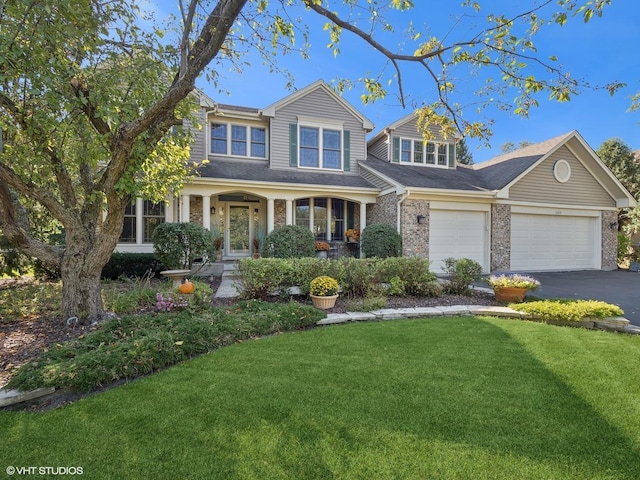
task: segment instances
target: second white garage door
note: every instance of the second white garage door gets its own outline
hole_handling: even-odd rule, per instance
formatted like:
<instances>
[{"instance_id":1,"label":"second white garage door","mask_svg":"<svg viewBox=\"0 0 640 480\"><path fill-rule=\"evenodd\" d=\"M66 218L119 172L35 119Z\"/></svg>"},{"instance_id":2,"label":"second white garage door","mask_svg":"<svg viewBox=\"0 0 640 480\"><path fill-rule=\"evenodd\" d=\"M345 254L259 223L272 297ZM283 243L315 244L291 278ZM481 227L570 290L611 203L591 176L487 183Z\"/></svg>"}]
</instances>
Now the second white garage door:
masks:
<instances>
[{"instance_id":1,"label":"second white garage door","mask_svg":"<svg viewBox=\"0 0 640 480\"><path fill-rule=\"evenodd\" d=\"M511 230L511 269L516 271L573 270L600 268L599 261L600 251L598 239L599 235L597 218L581 216L562 216L513 213L512 217Z\"/></svg>"},{"instance_id":2,"label":"second white garage door","mask_svg":"<svg viewBox=\"0 0 640 480\"><path fill-rule=\"evenodd\" d=\"M429 259L431 263L431 270L436 273L443 273L442 266L442 260L449 257L458 259L463 258L473 259L482 265L484 273L488 271L488 255L487 240L488 236L487 219L488 213L480 211L440 210L431 209L429 216Z\"/></svg>"}]
</instances>

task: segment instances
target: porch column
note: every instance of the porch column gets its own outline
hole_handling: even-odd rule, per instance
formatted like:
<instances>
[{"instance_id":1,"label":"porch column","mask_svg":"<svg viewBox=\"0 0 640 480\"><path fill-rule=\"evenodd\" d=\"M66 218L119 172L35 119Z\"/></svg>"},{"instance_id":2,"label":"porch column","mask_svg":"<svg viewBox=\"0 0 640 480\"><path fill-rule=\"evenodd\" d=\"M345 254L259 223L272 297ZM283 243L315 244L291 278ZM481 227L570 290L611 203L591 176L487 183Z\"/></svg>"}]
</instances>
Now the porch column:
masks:
<instances>
[{"instance_id":1,"label":"porch column","mask_svg":"<svg viewBox=\"0 0 640 480\"><path fill-rule=\"evenodd\" d=\"M362 233L364 230L366 226L366 203L362 202L360 204L360 232ZM362 258L362 242L360 242L359 245L360 254L360 258Z\"/></svg>"},{"instance_id":2,"label":"porch column","mask_svg":"<svg viewBox=\"0 0 640 480\"><path fill-rule=\"evenodd\" d=\"M270 233L274 228L274 199L272 198L268 198L267 201L267 233Z\"/></svg>"},{"instance_id":3,"label":"porch column","mask_svg":"<svg viewBox=\"0 0 640 480\"><path fill-rule=\"evenodd\" d=\"M293 201L288 199L287 199L285 203L286 208L285 217L285 224L288 225L292 225L293 223Z\"/></svg>"},{"instance_id":4,"label":"porch column","mask_svg":"<svg viewBox=\"0 0 640 480\"><path fill-rule=\"evenodd\" d=\"M208 230L211 230L211 217L210 208L211 198L207 195L203 195L202 200L202 209L203 227Z\"/></svg>"},{"instance_id":5,"label":"porch column","mask_svg":"<svg viewBox=\"0 0 640 480\"><path fill-rule=\"evenodd\" d=\"M174 221L175 196L171 195L170 195L165 205L165 221L169 223L175 222Z\"/></svg>"},{"instance_id":6,"label":"porch column","mask_svg":"<svg viewBox=\"0 0 640 480\"><path fill-rule=\"evenodd\" d=\"M331 236L331 229L332 207L332 198L328 196L327 201L327 207L326 211L327 215L326 224L326 239L327 241L331 241L332 237Z\"/></svg>"},{"instance_id":7,"label":"porch column","mask_svg":"<svg viewBox=\"0 0 640 480\"><path fill-rule=\"evenodd\" d=\"M188 195L182 195L181 198L181 209L180 222L187 223L190 221L190 196Z\"/></svg>"},{"instance_id":8,"label":"porch column","mask_svg":"<svg viewBox=\"0 0 640 480\"><path fill-rule=\"evenodd\" d=\"M138 197L135 201L136 228L136 244L141 245L144 240L144 200Z\"/></svg>"}]
</instances>

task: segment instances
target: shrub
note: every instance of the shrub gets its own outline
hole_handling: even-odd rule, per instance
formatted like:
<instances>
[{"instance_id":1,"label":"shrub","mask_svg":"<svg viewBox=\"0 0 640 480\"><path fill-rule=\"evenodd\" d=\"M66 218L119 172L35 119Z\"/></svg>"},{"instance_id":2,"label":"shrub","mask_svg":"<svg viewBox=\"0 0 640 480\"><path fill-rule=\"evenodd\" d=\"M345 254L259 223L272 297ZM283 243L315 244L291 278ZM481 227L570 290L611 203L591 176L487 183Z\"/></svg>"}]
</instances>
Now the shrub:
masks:
<instances>
[{"instance_id":1,"label":"shrub","mask_svg":"<svg viewBox=\"0 0 640 480\"><path fill-rule=\"evenodd\" d=\"M191 269L195 259L201 259L205 262L215 258L215 239L213 233L201 226L193 223L176 223L166 222L157 226L153 233L154 250L156 258L169 269Z\"/></svg>"},{"instance_id":2,"label":"shrub","mask_svg":"<svg viewBox=\"0 0 640 480\"><path fill-rule=\"evenodd\" d=\"M382 293L379 286L384 276L380 270L381 260L374 258L359 259L353 258L341 258L343 269L342 275L338 277L344 295L355 297L367 297L377 295Z\"/></svg>"},{"instance_id":3,"label":"shrub","mask_svg":"<svg viewBox=\"0 0 640 480\"><path fill-rule=\"evenodd\" d=\"M623 232L618 232L617 258L617 263L620 265L624 265L628 262L631 252L632 254L631 242L631 238Z\"/></svg>"},{"instance_id":4,"label":"shrub","mask_svg":"<svg viewBox=\"0 0 640 480\"><path fill-rule=\"evenodd\" d=\"M110 279L115 280L123 277L132 278L139 278L147 276L148 272L152 273L151 277L160 277L159 273L162 269L162 264L156 258L154 254L150 253L113 253L107 264L103 267L101 277L104 279Z\"/></svg>"},{"instance_id":5,"label":"shrub","mask_svg":"<svg viewBox=\"0 0 640 480\"><path fill-rule=\"evenodd\" d=\"M290 263L285 259L267 258L261 258L258 261L246 258L238 262L237 266L240 276L236 284L240 297L244 299L266 299L269 295L274 293L281 288L291 286L287 281L291 279L292 268Z\"/></svg>"},{"instance_id":6,"label":"shrub","mask_svg":"<svg viewBox=\"0 0 640 480\"><path fill-rule=\"evenodd\" d=\"M367 226L362 232L361 237L361 246L364 256L368 258L376 257L378 258L397 257L401 256L402 250L402 245L401 236L394 227L386 224L374 224Z\"/></svg>"},{"instance_id":7,"label":"shrub","mask_svg":"<svg viewBox=\"0 0 640 480\"><path fill-rule=\"evenodd\" d=\"M308 228L297 225L286 225L281 227L276 228L265 237L262 252L262 257L273 258L287 258L310 257L315 256L315 239L313 234Z\"/></svg>"},{"instance_id":8,"label":"shrub","mask_svg":"<svg viewBox=\"0 0 640 480\"><path fill-rule=\"evenodd\" d=\"M425 259L417 257L390 257L383 260L380 266L383 276L382 281L391 283L394 277L399 277L402 281L404 285L404 294L420 296L437 296L441 293L441 289L437 281L435 274L429 271L429 262ZM388 293L395 295L393 292Z\"/></svg>"},{"instance_id":9,"label":"shrub","mask_svg":"<svg viewBox=\"0 0 640 480\"><path fill-rule=\"evenodd\" d=\"M478 262L467 258L457 259L450 257L443 260L444 265L442 269L449 277L449 281L444 288L448 293L455 294L463 294L467 293L469 284L479 279L482 273L482 267Z\"/></svg>"},{"instance_id":10,"label":"shrub","mask_svg":"<svg viewBox=\"0 0 640 480\"><path fill-rule=\"evenodd\" d=\"M339 284L334 278L327 276L319 276L310 281L310 294L317 296L330 296L337 295L339 288Z\"/></svg>"},{"instance_id":11,"label":"shrub","mask_svg":"<svg viewBox=\"0 0 640 480\"><path fill-rule=\"evenodd\" d=\"M508 305L509 307L519 311L531 314L535 318L546 320L573 321L579 321L585 318L602 318L620 316L624 314L623 310L618 306L595 300L545 300Z\"/></svg>"}]
</instances>

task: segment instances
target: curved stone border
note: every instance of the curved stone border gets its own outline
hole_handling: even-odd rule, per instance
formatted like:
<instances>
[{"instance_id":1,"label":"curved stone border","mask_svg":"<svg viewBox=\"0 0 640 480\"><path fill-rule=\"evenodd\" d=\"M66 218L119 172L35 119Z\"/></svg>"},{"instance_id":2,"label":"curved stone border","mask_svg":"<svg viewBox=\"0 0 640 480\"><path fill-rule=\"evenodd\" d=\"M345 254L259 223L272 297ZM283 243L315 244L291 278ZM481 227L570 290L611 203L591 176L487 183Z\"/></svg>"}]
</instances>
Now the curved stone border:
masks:
<instances>
[{"instance_id":1,"label":"curved stone border","mask_svg":"<svg viewBox=\"0 0 640 480\"><path fill-rule=\"evenodd\" d=\"M383 309L367 312L352 312L328 314L326 318L319 321L316 325L325 325L340 324L350 322L384 320L408 318L424 318L442 316L460 316L464 315L489 316L515 318L536 321L543 321L534 317L530 314L514 310L508 307L468 305L453 306L421 307L412 308ZM580 322L554 321L545 322L550 324L570 326L592 329L640 334L640 327L630 325L629 320L623 317L611 317L603 319L593 318L584 319Z\"/></svg>"}]
</instances>

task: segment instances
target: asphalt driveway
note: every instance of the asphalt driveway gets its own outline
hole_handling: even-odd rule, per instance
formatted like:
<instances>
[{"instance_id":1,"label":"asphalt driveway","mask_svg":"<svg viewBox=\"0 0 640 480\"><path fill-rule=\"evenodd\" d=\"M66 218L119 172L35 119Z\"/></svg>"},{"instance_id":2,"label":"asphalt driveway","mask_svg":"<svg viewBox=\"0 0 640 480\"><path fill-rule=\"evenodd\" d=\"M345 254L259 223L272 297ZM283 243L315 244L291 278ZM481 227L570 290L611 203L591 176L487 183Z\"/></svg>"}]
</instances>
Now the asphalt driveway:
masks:
<instances>
[{"instance_id":1,"label":"asphalt driveway","mask_svg":"<svg viewBox=\"0 0 640 480\"><path fill-rule=\"evenodd\" d=\"M633 325L640 326L640 273L623 270L609 271L590 271L564 272L551 272L529 273L541 282L540 288L531 294L541 298L560 298L601 300L621 307L625 311L625 316Z\"/></svg>"}]
</instances>

